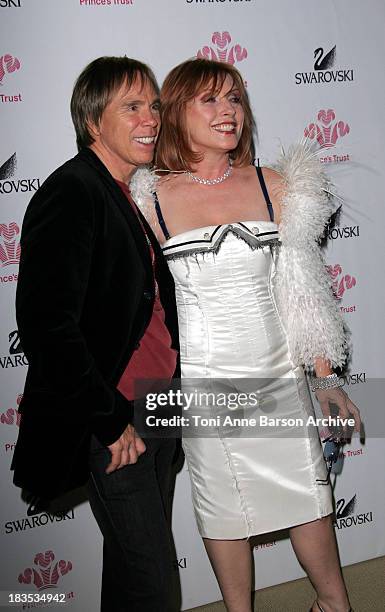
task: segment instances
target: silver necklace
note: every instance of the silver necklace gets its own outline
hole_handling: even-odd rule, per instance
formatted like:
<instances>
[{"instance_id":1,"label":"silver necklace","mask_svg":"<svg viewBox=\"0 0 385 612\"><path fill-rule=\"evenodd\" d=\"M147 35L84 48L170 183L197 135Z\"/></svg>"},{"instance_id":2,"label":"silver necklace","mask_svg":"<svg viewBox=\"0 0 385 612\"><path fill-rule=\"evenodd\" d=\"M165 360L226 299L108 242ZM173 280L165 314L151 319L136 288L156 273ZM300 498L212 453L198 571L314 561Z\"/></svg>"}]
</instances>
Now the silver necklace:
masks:
<instances>
[{"instance_id":1,"label":"silver necklace","mask_svg":"<svg viewBox=\"0 0 385 612\"><path fill-rule=\"evenodd\" d=\"M231 175L232 171L232 165L230 160L228 167L224 173L224 174L214 179L208 179L202 178L196 175L189 171L185 173L195 182L205 185L210 186L222 183L224 181Z\"/></svg>"}]
</instances>

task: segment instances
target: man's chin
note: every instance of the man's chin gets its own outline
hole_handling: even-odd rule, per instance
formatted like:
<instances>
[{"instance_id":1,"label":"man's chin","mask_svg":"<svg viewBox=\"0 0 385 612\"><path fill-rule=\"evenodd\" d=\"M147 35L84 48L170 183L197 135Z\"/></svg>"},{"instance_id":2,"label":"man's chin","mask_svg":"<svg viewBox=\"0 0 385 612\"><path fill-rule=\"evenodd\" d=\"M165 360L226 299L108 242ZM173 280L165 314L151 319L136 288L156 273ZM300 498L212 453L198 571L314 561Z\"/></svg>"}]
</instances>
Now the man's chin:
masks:
<instances>
[{"instance_id":1,"label":"man's chin","mask_svg":"<svg viewBox=\"0 0 385 612\"><path fill-rule=\"evenodd\" d=\"M148 156L144 156L137 160L137 164L138 166L150 164L152 163L154 158L154 154Z\"/></svg>"},{"instance_id":2,"label":"man's chin","mask_svg":"<svg viewBox=\"0 0 385 612\"><path fill-rule=\"evenodd\" d=\"M145 144L135 142L135 146L133 148L132 153L139 162L140 159L140 163L148 163L153 159L155 152L155 143Z\"/></svg>"}]
</instances>

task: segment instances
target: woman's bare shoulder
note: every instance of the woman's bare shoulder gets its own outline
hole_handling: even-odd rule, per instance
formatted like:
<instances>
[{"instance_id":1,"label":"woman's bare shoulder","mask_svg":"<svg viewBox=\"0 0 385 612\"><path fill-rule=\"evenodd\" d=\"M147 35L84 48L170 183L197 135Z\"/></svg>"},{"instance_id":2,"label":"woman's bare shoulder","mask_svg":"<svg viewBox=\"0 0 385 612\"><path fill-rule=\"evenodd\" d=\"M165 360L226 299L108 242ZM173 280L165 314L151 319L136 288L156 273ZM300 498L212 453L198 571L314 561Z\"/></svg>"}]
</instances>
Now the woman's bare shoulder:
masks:
<instances>
[{"instance_id":1,"label":"woman's bare shoulder","mask_svg":"<svg viewBox=\"0 0 385 612\"><path fill-rule=\"evenodd\" d=\"M174 172L170 172L167 174L163 174L158 177L158 184L159 188L166 190L171 190L178 187L184 180L186 174L181 172L179 173Z\"/></svg>"},{"instance_id":2,"label":"woman's bare shoulder","mask_svg":"<svg viewBox=\"0 0 385 612\"><path fill-rule=\"evenodd\" d=\"M282 175L277 172L277 171L270 167L266 166L267 167L263 167L263 174L267 187L275 188L274 187L282 188L284 183L284 179Z\"/></svg>"},{"instance_id":3,"label":"woman's bare shoulder","mask_svg":"<svg viewBox=\"0 0 385 612\"><path fill-rule=\"evenodd\" d=\"M283 177L276 171L270 167L264 166L262 169L264 178L267 186L272 186L281 184L283 181ZM251 180L254 182L257 175L256 172L256 166L252 165L248 165L237 169L238 172L242 180Z\"/></svg>"},{"instance_id":4,"label":"woman's bare shoulder","mask_svg":"<svg viewBox=\"0 0 385 612\"><path fill-rule=\"evenodd\" d=\"M179 198L184 191L186 187L185 173L170 173L160 177L157 184L157 192L160 198L164 201L169 202Z\"/></svg>"},{"instance_id":5,"label":"woman's bare shoulder","mask_svg":"<svg viewBox=\"0 0 385 612\"><path fill-rule=\"evenodd\" d=\"M282 203L282 199L284 195L285 191L285 182L283 176L273 169L269 167L263 167L263 175L270 198L272 202L280 207Z\"/></svg>"}]
</instances>

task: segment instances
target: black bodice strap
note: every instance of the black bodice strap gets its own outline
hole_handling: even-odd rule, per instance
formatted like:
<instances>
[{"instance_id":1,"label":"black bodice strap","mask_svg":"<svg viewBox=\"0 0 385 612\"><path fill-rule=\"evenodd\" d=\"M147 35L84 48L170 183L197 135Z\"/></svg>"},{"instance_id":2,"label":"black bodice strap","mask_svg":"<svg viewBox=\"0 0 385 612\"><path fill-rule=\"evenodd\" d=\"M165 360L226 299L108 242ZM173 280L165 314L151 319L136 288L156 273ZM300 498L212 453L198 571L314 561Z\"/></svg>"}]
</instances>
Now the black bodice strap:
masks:
<instances>
[{"instance_id":1,"label":"black bodice strap","mask_svg":"<svg viewBox=\"0 0 385 612\"><path fill-rule=\"evenodd\" d=\"M154 192L155 210L157 215L158 221L166 240L167 240L171 237L165 222L164 219L161 209L157 194L158 193Z\"/></svg>"},{"instance_id":2,"label":"black bodice strap","mask_svg":"<svg viewBox=\"0 0 385 612\"><path fill-rule=\"evenodd\" d=\"M266 203L268 209L270 220L270 221L274 222L274 212L273 208L268 192L265 181L263 175L262 169L259 164L259 158L258 160L258 164L256 167L256 169L260 184Z\"/></svg>"}]
</instances>

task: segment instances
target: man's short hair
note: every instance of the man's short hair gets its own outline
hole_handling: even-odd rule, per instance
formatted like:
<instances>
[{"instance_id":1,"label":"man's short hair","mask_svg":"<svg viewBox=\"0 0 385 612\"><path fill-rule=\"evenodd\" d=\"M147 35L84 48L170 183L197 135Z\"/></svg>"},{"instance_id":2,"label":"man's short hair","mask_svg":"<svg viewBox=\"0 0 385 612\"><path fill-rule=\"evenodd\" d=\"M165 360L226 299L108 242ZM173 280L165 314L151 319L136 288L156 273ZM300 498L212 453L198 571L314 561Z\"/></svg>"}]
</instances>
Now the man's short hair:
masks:
<instances>
[{"instance_id":1,"label":"man's short hair","mask_svg":"<svg viewBox=\"0 0 385 612\"><path fill-rule=\"evenodd\" d=\"M152 70L142 62L126 57L111 57L105 56L97 59L88 64L79 76L75 84L71 100L71 116L75 128L77 145L79 150L91 145L94 141L89 129L89 123L99 124L103 113L113 94L117 92L125 82L128 88L139 78L143 86L147 81L152 85L156 93L159 94L159 88Z\"/></svg>"}]
</instances>

